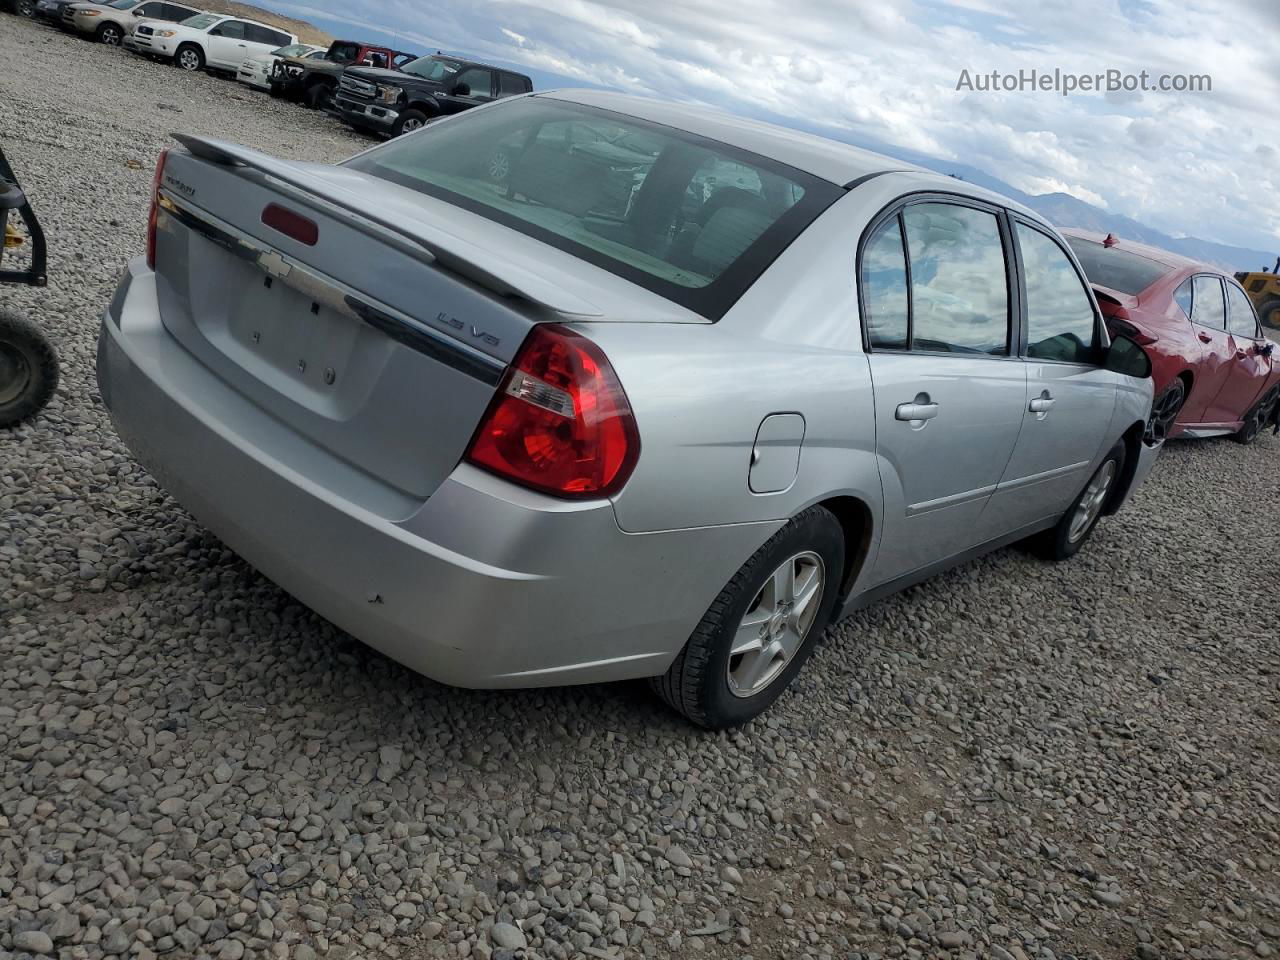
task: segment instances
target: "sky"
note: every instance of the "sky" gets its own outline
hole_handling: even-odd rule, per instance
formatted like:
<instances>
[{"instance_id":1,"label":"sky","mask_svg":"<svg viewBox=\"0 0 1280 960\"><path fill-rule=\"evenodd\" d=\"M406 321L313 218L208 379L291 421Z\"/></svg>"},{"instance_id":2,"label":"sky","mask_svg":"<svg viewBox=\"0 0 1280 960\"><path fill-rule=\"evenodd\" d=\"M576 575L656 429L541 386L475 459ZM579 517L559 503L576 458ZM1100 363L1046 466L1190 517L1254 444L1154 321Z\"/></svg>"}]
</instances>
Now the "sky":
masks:
<instances>
[{"instance_id":1,"label":"sky","mask_svg":"<svg viewBox=\"0 0 1280 960\"><path fill-rule=\"evenodd\" d=\"M1280 0L847 0L452 0L264 0L263 4L353 39L371 27L395 34L404 50L459 52L524 68L538 88L590 85L697 103L793 125L862 145L891 147L978 168L1029 194L1063 192L1172 234L1280 252ZM1208 74L1211 92L1085 92L957 90L963 70L977 87L977 75L1032 70L1090 75L1101 73Z\"/></svg>"}]
</instances>

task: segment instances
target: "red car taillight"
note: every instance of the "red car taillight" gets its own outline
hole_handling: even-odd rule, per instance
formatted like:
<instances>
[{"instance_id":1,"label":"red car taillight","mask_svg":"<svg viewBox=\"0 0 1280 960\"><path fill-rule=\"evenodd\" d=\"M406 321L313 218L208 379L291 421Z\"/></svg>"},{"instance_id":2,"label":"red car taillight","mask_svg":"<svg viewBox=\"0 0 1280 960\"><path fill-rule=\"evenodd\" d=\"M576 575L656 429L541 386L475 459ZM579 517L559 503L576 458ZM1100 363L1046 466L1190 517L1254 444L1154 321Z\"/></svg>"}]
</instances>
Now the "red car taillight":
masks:
<instances>
[{"instance_id":1,"label":"red car taillight","mask_svg":"<svg viewBox=\"0 0 1280 960\"><path fill-rule=\"evenodd\" d=\"M161 151L153 178L146 239L146 260L149 268L154 270L156 262L156 241L159 206L159 191L165 165L169 152L168 148Z\"/></svg>"},{"instance_id":2,"label":"red car taillight","mask_svg":"<svg viewBox=\"0 0 1280 960\"><path fill-rule=\"evenodd\" d=\"M520 484L561 497L580 498L609 496L621 488L629 477L639 455L639 435L627 397L610 364L597 344L559 325L540 324L534 327L521 347L499 392L495 395L467 451L466 460Z\"/></svg>"}]
</instances>

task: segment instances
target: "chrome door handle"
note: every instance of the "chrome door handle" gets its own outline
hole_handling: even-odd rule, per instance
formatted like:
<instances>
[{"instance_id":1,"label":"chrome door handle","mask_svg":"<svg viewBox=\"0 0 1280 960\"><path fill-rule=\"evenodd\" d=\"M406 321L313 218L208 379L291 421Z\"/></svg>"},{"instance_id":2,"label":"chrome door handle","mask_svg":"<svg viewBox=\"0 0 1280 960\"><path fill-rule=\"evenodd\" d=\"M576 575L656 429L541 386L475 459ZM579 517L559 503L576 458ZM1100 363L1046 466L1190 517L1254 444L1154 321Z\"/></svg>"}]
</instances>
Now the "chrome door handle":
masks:
<instances>
[{"instance_id":1,"label":"chrome door handle","mask_svg":"<svg viewBox=\"0 0 1280 960\"><path fill-rule=\"evenodd\" d=\"M1029 411L1033 413L1046 413L1051 409L1056 401L1050 396L1040 396L1032 399L1029 404Z\"/></svg>"},{"instance_id":2,"label":"chrome door handle","mask_svg":"<svg viewBox=\"0 0 1280 960\"><path fill-rule=\"evenodd\" d=\"M939 405L935 403L919 403L913 402L899 404L895 411L895 418L900 421L908 422L929 420L935 418L939 412Z\"/></svg>"}]
</instances>

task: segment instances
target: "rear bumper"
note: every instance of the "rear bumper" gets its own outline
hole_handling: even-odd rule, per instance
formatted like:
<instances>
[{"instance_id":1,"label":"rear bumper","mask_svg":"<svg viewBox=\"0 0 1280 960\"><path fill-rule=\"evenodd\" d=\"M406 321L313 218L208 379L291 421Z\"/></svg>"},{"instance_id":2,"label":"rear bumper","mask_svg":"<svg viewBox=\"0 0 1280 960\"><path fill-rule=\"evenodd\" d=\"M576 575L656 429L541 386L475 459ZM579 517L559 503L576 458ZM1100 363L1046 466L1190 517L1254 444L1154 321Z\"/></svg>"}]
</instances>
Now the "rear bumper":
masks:
<instances>
[{"instance_id":1,"label":"rear bumper","mask_svg":"<svg viewBox=\"0 0 1280 960\"><path fill-rule=\"evenodd\" d=\"M333 110L342 120L354 126L369 127L389 132L393 129L400 113L394 108L362 103L338 92L333 99Z\"/></svg>"},{"instance_id":2,"label":"rear bumper","mask_svg":"<svg viewBox=\"0 0 1280 960\"><path fill-rule=\"evenodd\" d=\"M525 491L464 464L425 502L406 497L311 444L230 389L169 336L158 315L154 275L136 259L103 319L98 351L98 384L118 431L140 462L182 506L267 577L344 630L420 673L449 684L470 687L523 687L617 680L662 674L725 582L779 524L746 524L638 535L621 532L609 502L568 503Z\"/></svg>"}]
</instances>

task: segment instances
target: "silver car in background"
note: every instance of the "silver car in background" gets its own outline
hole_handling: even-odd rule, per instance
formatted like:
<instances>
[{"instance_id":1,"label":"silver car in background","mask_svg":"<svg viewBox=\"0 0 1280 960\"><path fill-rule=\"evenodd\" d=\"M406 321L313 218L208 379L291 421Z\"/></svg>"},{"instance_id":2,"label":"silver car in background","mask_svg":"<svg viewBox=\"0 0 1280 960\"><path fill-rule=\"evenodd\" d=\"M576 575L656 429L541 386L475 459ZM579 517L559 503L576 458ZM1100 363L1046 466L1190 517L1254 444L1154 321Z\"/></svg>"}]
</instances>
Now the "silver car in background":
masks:
<instances>
[{"instance_id":1,"label":"silver car in background","mask_svg":"<svg viewBox=\"0 0 1280 960\"><path fill-rule=\"evenodd\" d=\"M131 262L103 319L98 359L100 389L122 437L159 482L200 521L283 588L355 636L431 678L466 687L518 687L648 678L671 706L705 727L739 724L765 709L797 674L829 621L984 551L1031 537L1048 558L1070 557L1144 478L1159 448L1143 441L1152 395L1145 355L1127 340L1110 343L1088 285L1063 239L1036 213L978 187L824 139L696 109L594 91L522 96L467 112L333 166L287 162L223 142L187 137L159 165L148 256Z\"/></svg>"}]
</instances>

